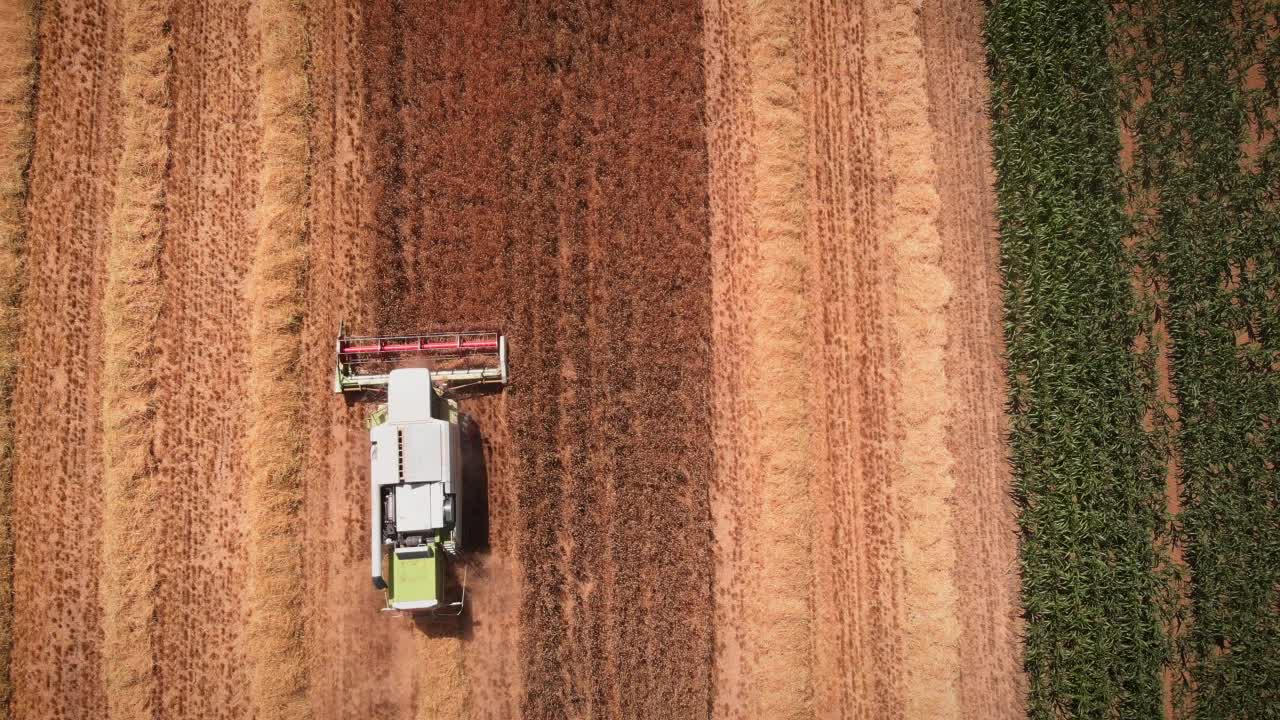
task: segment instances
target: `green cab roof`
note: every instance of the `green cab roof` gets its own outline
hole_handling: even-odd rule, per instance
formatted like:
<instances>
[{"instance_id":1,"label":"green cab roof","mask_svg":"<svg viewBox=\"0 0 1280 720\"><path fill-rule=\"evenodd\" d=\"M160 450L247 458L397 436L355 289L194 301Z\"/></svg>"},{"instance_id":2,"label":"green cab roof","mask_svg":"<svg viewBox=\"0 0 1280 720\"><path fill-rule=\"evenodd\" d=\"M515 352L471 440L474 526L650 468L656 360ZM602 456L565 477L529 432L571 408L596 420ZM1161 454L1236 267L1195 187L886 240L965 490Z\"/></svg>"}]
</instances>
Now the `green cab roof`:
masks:
<instances>
[{"instance_id":1,"label":"green cab roof","mask_svg":"<svg viewBox=\"0 0 1280 720\"><path fill-rule=\"evenodd\" d=\"M439 601L443 564L441 556L442 549L437 543L415 548L399 548L392 553L391 574L389 581L389 600L393 606L398 603L418 603L430 601Z\"/></svg>"}]
</instances>

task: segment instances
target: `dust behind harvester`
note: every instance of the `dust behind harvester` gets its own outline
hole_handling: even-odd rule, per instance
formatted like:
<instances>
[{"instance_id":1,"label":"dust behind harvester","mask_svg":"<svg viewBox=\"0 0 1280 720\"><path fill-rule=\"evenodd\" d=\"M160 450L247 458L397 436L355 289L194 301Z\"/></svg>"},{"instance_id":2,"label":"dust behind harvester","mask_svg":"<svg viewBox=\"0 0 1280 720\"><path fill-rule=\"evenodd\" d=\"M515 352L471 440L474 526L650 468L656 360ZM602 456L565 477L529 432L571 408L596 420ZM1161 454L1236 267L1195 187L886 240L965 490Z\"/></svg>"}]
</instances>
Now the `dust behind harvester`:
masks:
<instances>
[{"instance_id":1,"label":"dust behind harvester","mask_svg":"<svg viewBox=\"0 0 1280 720\"><path fill-rule=\"evenodd\" d=\"M461 615L465 601L465 574L452 583L449 564L457 562L467 537L460 521L465 498L459 424L461 417L455 396L462 389L507 384L506 339L499 333L471 332L347 338L341 329L336 344L335 391L363 399L370 393L385 393L385 399L370 416L370 532L371 574L374 586L386 595L386 610L439 616Z\"/></svg>"}]
</instances>

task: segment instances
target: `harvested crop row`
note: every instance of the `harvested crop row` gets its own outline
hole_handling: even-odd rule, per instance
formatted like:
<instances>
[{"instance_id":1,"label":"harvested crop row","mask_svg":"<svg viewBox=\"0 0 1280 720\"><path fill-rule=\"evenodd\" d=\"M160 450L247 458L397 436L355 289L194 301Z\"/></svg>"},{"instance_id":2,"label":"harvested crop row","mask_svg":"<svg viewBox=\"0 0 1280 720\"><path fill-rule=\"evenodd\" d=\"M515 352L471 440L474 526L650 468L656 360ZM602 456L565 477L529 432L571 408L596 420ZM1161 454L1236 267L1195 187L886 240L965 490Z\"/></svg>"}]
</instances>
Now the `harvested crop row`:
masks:
<instances>
[{"instance_id":1,"label":"harvested crop row","mask_svg":"<svg viewBox=\"0 0 1280 720\"><path fill-rule=\"evenodd\" d=\"M1154 400L1150 355L1135 352L1134 340L1147 332L1149 321L1131 289L1132 260L1124 247L1128 233L1119 163L1118 94L1108 51L1112 40L1106 3L1058 3L1051 0L1011 0L993 5L987 23L1005 294L1012 451L1022 534L1021 555L1030 715L1034 718L1088 717L1153 718L1162 713L1161 674L1169 653L1163 626L1168 577L1160 538L1166 529L1163 454L1141 425Z\"/></svg>"},{"instance_id":2,"label":"harvested crop row","mask_svg":"<svg viewBox=\"0 0 1280 720\"><path fill-rule=\"evenodd\" d=\"M121 90L125 102L116 206L113 213L103 312L104 331L102 404L103 422L104 557L102 586L105 684L109 708L113 718L150 718L156 693L155 654L157 558L164 548L155 541L164 519L155 509L163 491L154 451L156 403L157 322L163 303L160 260L165 234L165 176L170 154L166 131L170 121L169 74L172 68L168 0L138 0L122 4L125 33L125 57Z\"/></svg>"},{"instance_id":3,"label":"harvested crop row","mask_svg":"<svg viewBox=\"0 0 1280 720\"><path fill-rule=\"evenodd\" d=\"M31 114L36 71L36 0L23 0L0 7L0 717L9 717L10 679L9 665L12 639L12 575L13 545L11 515L13 429L12 398L19 360L17 342L20 331L20 308L24 274L25 202L32 135Z\"/></svg>"},{"instance_id":4,"label":"harvested crop row","mask_svg":"<svg viewBox=\"0 0 1280 720\"><path fill-rule=\"evenodd\" d=\"M251 699L258 717L268 720L286 720L308 716L303 629L303 553L298 551L296 529L300 526L305 429L303 423L304 389L297 370L301 358L307 248L307 200L309 193L308 107L309 95L306 72L308 45L304 4L299 0L266 0L258 6L257 25L261 41L261 86L258 101L262 159L258 189L259 234L252 261L251 397L253 406L248 449L248 504L252 527L249 544L252 615L248 638L254 662Z\"/></svg>"},{"instance_id":5,"label":"harvested crop row","mask_svg":"<svg viewBox=\"0 0 1280 720\"><path fill-rule=\"evenodd\" d=\"M953 3L870 2L865 4L715 1L706 3L705 42L713 279L713 400L716 623L714 717L1009 717L1020 711L1012 509L1003 462L994 199L987 186L986 131L971 100L982 96L981 8Z\"/></svg>"},{"instance_id":6,"label":"harvested crop row","mask_svg":"<svg viewBox=\"0 0 1280 720\"><path fill-rule=\"evenodd\" d=\"M100 601L102 558L101 552L67 552L65 541L79 548L101 548L102 478L101 394L103 333L102 308L119 153L102 149L119 147L123 33L116 4L83 5L62 1L45 3L39 26L39 76L30 171L20 353L23 358L14 392L13 533L13 632L11 717L17 720L29 718L103 716L107 714L102 656L103 622Z\"/></svg>"},{"instance_id":7,"label":"harvested crop row","mask_svg":"<svg viewBox=\"0 0 1280 720\"><path fill-rule=\"evenodd\" d=\"M1211 0L1204 2L1128 2L1133 38L1140 38L1126 79L1131 87L1150 87L1151 99L1136 114L1138 145L1136 167L1153 197L1149 223L1143 229L1150 250L1143 257L1162 286L1173 346L1172 378L1176 388L1181 429L1177 435L1184 491L1181 518L1191 571L1191 627L1187 640L1191 665L1181 688L1198 718L1269 717L1280 704L1280 538L1276 514L1280 496L1280 422L1280 304L1280 144L1273 142L1278 128L1275 80L1280 76L1280 49L1275 42L1278 9L1275 5Z\"/></svg>"},{"instance_id":8,"label":"harvested crop row","mask_svg":"<svg viewBox=\"0 0 1280 720\"><path fill-rule=\"evenodd\" d=\"M867 49L877 58L874 75L866 87L878 121L874 160L881 189L875 217L888 262L882 272L893 281L888 318L894 340L893 364L897 385L892 401L897 456L892 465L893 490L901 507L902 606L904 614L902 656L906 672L903 710L906 718L961 717L961 634L966 625L957 613L961 602L955 582L959 556L967 551L960 547L953 515L959 478L953 447L949 445L951 403L947 343L962 332L949 326L947 309L955 288L943 265L943 240L937 223L942 212L937 184L937 136L930 120L925 51L919 32L919 4L897 0L866 2L864 13L871 30Z\"/></svg>"},{"instance_id":9,"label":"harvested crop row","mask_svg":"<svg viewBox=\"0 0 1280 720\"><path fill-rule=\"evenodd\" d=\"M815 492L809 487L818 466L813 439L824 419L808 398L817 374L806 365L811 353L808 254L796 251L805 245L808 134L801 81L805 66L792 40L802 19L792 17L792 3L713 0L704 4L708 128L710 237L712 249L712 428L716 459L710 501L715 533L716 649L713 717L721 719L757 717L812 718L815 693L812 648L816 612L810 598Z\"/></svg>"},{"instance_id":10,"label":"harvested crop row","mask_svg":"<svg viewBox=\"0 0 1280 720\"><path fill-rule=\"evenodd\" d=\"M943 250L940 264L952 291L944 310L947 328L944 348L948 402L946 443L954 459L955 492L949 503L958 545L954 579L958 621L960 717L966 720L1019 717L1026 715L1017 560L1017 529L1007 442L1000 269L990 119L986 111L990 90L982 29L987 7L963 0L925 0L920 19L929 88L929 117L934 129L939 200L938 227Z\"/></svg>"}]
</instances>

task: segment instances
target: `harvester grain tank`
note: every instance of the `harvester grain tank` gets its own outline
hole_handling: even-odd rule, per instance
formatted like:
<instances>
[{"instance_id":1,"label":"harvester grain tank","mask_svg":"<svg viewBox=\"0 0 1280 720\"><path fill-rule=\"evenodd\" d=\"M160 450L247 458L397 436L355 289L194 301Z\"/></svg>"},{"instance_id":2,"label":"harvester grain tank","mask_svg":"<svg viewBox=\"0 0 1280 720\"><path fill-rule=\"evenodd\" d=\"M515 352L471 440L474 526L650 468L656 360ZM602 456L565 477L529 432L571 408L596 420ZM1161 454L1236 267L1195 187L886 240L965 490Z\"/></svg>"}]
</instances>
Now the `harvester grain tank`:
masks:
<instances>
[{"instance_id":1,"label":"harvester grain tank","mask_svg":"<svg viewBox=\"0 0 1280 720\"><path fill-rule=\"evenodd\" d=\"M385 610L434 615L460 615L465 602L465 569L457 582L450 582L450 564L458 561L467 540L460 512L466 500L460 426L462 418L455 395L462 389L505 385L508 379L505 337L496 333L474 332L350 338L340 331L336 346L335 392L358 398L375 397L383 401L369 417L370 451L370 543L371 575L374 586L385 594Z\"/></svg>"}]
</instances>

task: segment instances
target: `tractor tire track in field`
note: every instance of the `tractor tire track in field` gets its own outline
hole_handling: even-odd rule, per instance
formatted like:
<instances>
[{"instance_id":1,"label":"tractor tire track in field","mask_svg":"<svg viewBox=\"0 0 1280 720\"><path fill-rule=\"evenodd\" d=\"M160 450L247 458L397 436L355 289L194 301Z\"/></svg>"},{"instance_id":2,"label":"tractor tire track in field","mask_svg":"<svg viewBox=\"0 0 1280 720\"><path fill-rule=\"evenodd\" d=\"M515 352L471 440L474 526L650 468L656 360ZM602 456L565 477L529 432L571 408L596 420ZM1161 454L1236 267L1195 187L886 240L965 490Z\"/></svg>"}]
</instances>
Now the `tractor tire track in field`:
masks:
<instances>
[{"instance_id":1,"label":"tractor tire track in field","mask_svg":"<svg viewBox=\"0 0 1280 720\"><path fill-rule=\"evenodd\" d=\"M816 534L812 564L815 616L814 656L816 717L905 718L906 682L912 670L906 663L903 595L902 520L894 486L899 454L895 413L899 383L895 371L899 358L893 335L895 263L882 238L886 187L877 180L886 170L877 154L874 57L867 45L874 31L865 9L844 10L824 2L809 8L800 40L812 87L802 109L808 127L809 188L818 211L809 214L812 272L825 280L812 287L810 299L820 311L812 318L815 337L830 338L834 346L816 363L816 385L825 389L816 400L816 416L831 419L820 427L815 439L819 454L815 498Z\"/></svg>"},{"instance_id":2,"label":"tractor tire track in field","mask_svg":"<svg viewBox=\"0 0 1280 720\"><path fill-rule=\"evenodd\" d=\"M102 447L101 406L102 306L110 215L113 206L119 142L118 112L122 43L120 17L109 2L46 2L39 31L41 75L37 94L36 137L29 178L27 278L19 352L24 361L14 399L15 447L13 510L14 544L14 623L11 714L13 718L75 718L106 715L106 700L102 677L102 611L98 600L102 536Z\"/></svg>"}]
</instances>

